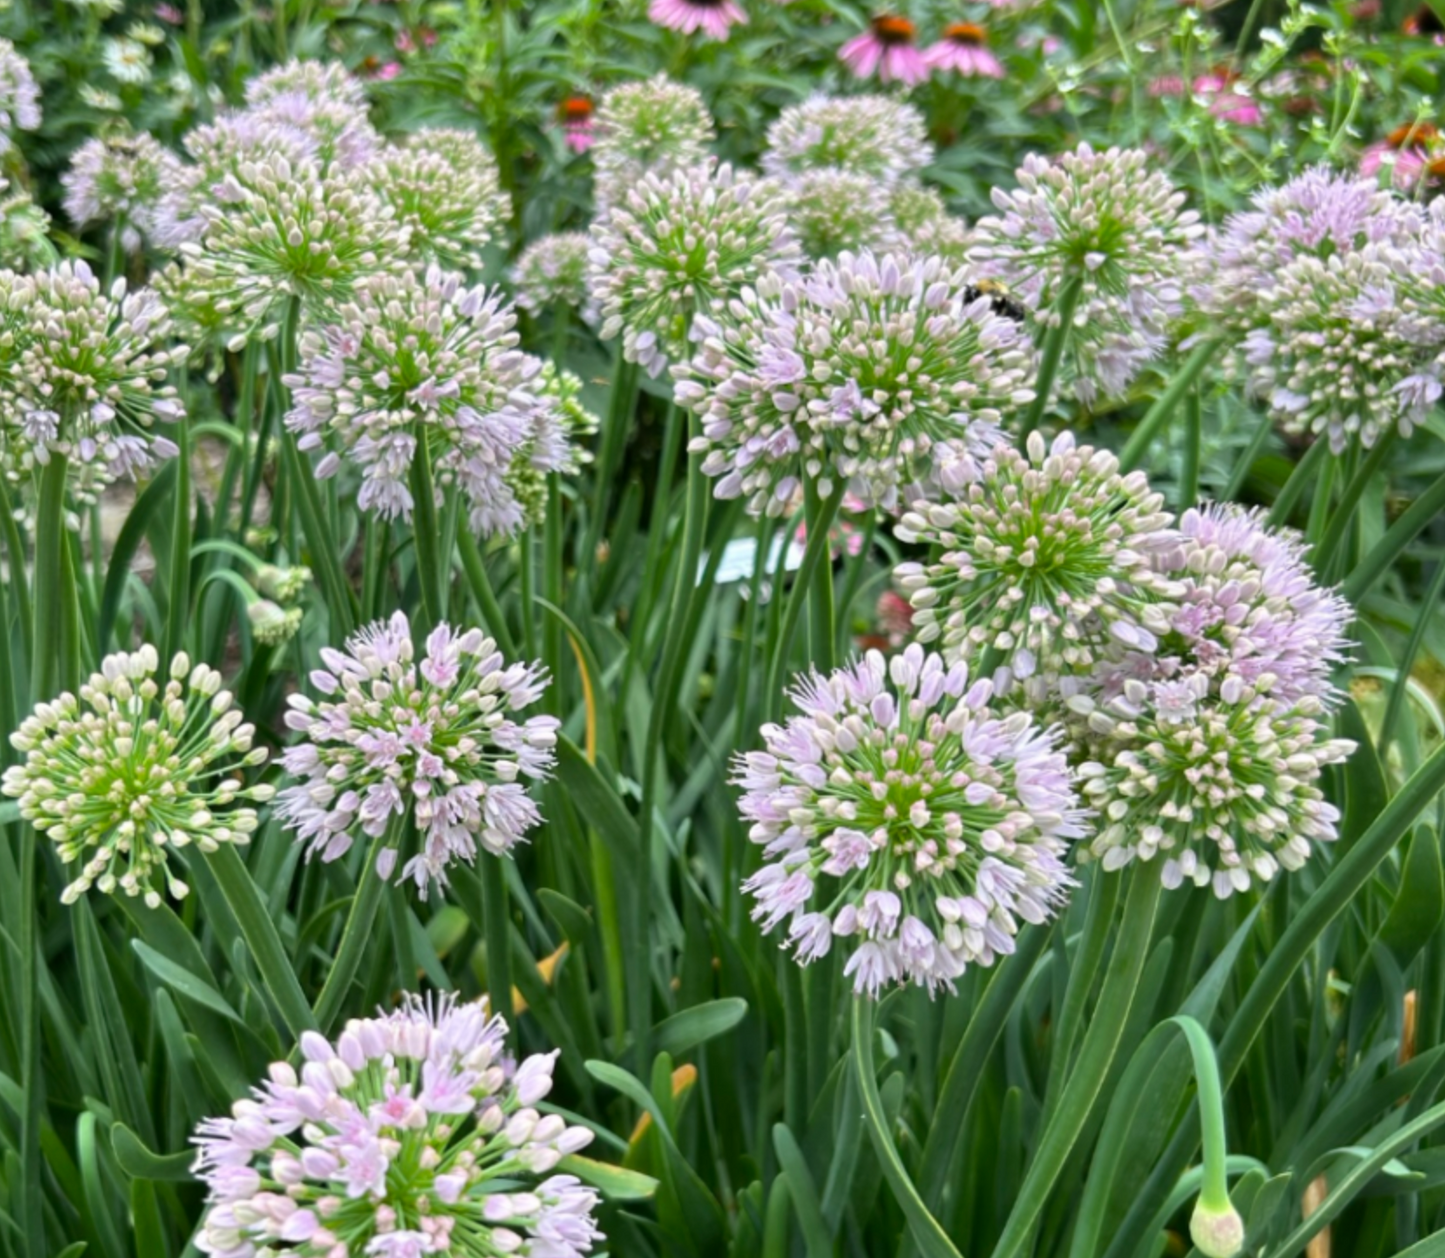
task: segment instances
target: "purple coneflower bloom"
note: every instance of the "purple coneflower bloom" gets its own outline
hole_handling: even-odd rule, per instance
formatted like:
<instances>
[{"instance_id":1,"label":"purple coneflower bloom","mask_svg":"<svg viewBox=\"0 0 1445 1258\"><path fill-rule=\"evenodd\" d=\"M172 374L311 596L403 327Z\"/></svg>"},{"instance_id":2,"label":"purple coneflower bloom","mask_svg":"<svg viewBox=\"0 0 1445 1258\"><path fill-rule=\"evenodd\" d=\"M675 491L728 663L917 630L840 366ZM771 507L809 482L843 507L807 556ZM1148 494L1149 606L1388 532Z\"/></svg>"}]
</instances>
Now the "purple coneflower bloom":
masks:
<instances>
[{"instance_id":1,"label":"purple coneflower bloom","mask_svg":"<svg viewBox=\"0 0 1445 1258\"><path fill-rule=\"evenodd\" d=\"M652 0L648 12L649 19L657 25L687 34L702 32L706 38L721 41L726 40L731 26L748 22L746 14L733 0Z\"/></svg>"},{"instance_id":2,"label":"purple coneflower bloom","mask_svg":"<svg viewBox=\"0 0 1445 1258\"><path fill-rule=\"evenodd\" d=\"M958 22L945 27L942 38L922 53L924 61L935 70L951 70L965 77L985 77L999 79L1004 78L1004 69L1001 62L987 47L987 33L983 27L974 23Z\"/></svg>"},{"instance_id":3,"label":"purple coneflower bloom","mask_svg":"<svg viewBox=\"0 0 1445 1258\"><path fill-rule=\"evenodd\" d=\"M889 14L881 14L872 19L868 30L845 43L839 50L839 57L854 75L860 78L870 78L876 73L881 82L900 82L910 87L929 78L930 68L915 44L916 26L908 19Z\"/></svg>"}]
</instances>

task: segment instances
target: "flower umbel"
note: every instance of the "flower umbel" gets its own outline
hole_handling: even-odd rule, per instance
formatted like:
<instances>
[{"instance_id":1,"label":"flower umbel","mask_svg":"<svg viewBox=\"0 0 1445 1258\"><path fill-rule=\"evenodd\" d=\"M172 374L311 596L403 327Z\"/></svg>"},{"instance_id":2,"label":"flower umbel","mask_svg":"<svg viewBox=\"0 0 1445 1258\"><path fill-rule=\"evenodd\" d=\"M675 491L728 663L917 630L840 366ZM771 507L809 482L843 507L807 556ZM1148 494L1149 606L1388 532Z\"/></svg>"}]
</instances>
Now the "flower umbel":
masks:
<instances>
[{"instance_id":1,"label":"flower umbel","mask_svg":"<svg viewBox=\"0 0 1445 1258\"><path fill-rule=\"evenodd\" d=\"M371 624L348 640L345 652L325 647L310 683L325 697L317 703L302 695L291 695L287 724L305 737L281 756L286 773L304 780L278 794L277 814L311 855L331 862L349 851L356 829L374 838L400 835L400 822L414 818L421 845L401 871L425 894L432 880L445 887L447 866L456 860L475 861L478 842L493 855L505 855L541 819L520 778L544 779L552 766L558 720L537 715L518 722L508 715L537 701L548 684L539 665L506 665L494 643L478 630L458 632L442 623L426 639L424 657L416 661L408 618L399 611L388 621ZM379 873L388 877L398 855L397 842L389 841L379 857Z\"/></svg>"},{"instance_id":2,"label":"flower umbel","mask_svg":"<svg viewBox=\"0 0 1445 1258\"><path fill-rule=\"evenodd\" d=\"M250 1099L236 1101L230 1117L207 1119L197 1126L195 1172L209 1188L208 1208L197 1243L202 1252L230 1258L364 1258L415 1258L442 1252L456 1258L489 1258L504 1254L582 1258L601 1237L593 1219L598 1195L571 1175L550 1173L564 1157L587 1146L593 1133L534 1107L550 1090L557 1052L533 1055L514 1067L505 1053L506 1022L488 1015L486 1004L408 995L391 1014L349 1021L334 1044L314 1031L302 1034L300 1070L277 1061Z\"/></svg>"},{"instance_id":3,"label":"flower umbel","mask_svg":"<svg viewBox=\"0 0 1445 1258\"><path fill-rule=\"evenodd\" d=\"M599 214L605 214L606 206L621 198L647 172L663 177L703 161L714 135L714 124L701 95L694 89L659 74L648 80L623 84L606 93L596 113L591 148L595 171L595 193Z\"/></svg>"},{"instance_id":4,"label":"flower umbel","mask_svg":"<svg viewBox=\"0 0 1445 1258\"><path fill-rule=\"evenodd\" d=\"M194 843L202 852L213 852L221 842L247 843L258 822L253 807L227 808L238 801L263 802L273 794L270 786L243 787L239 770L265 762L265 748L252 748L254 728L244 722L216 671L179 653L170 663L168 678L156 678L160 659L148 644L133 654L112 654L78 691L39 705L10 739L26 760L4 772L3 792L19 799L21 816L54 841L62 862L81 862L78 876L64 889L63 902L72 903L93 886L102 892L141 896L153 907L160 903L162 886L177 900L189 892L170 864L170 853Z\"/></svg>"},{"instance_id":5,"label":"flower umbel","mask_svg":"<svg viewBox=\"0 0 1445 1258\"><path fill-rule=\"evenodd\" d=\"M795 958L805 964L827 954L835 938L855 940L844 969L858 992L874 996L891 981L949 990L970 964L988 965L1013 951L1021 923L1043 923L1064 902L1073 883L1063 860L1069 841L1085 833L1065 758L1024 711L1001 717L990 710L991 685L914 644L888 662L877 652L827 676L814 675L796 686L792 697L801 714L762 729L766 750L738 755L735 782L746 788L739 807L769 862L743 884L756 901L752 915L767 932L786 921Z\"/></svg>"},{"instance_id":6,"label":"flower umbel","mask_svg":"<svg viewBox=\"0 0 1445 1258\"><path fill-rule=\"evenodd\" d=\"M811 170L838 169L866 175L890 187L907 180L932 161L934 152L922 113L906 103L881 95L838 97L815 95L799 104L787 106L769 128L761 166L766 174L786 180Z\"/></svg>"}]
</instances>

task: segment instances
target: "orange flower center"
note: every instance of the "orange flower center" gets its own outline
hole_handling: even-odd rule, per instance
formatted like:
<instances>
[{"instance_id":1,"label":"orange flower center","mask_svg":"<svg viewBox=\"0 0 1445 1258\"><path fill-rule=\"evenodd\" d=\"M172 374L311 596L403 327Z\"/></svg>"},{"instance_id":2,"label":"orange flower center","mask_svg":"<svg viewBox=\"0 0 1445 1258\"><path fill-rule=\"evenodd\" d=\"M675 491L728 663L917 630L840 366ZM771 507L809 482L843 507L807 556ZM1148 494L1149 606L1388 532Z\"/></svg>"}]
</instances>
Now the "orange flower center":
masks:
<instances>
[{"instance_id":1,"label":"orange flower center","mask_svg":"<svg viewBox=\"0 0 1445 1258\"><path fill-rule=\"evenodd\" d=\"M578 123L590 120L594 110L593 102L585 96L571 96L562 101L559 107L559 113L564 122Z\"/></svg>"},{"instance_id":2,"label":"orange flower center","mask_svg":"<svg viewBox=\"0 0 1445 1258\"><path fill-rule=\"evenodd\" d=\"M1392 149L1401 149L1407 146L1413 147L1427 144L1439 138L1439 132L1436 126L1428 122L1418 122L1400 126L1391 131L1386 138L1386 142Z\"/></svg>"},{"instance_id":3,"label":"orange flower center","mask_svg":"<svg viewBox=\"0 0 1445 1258\"><path fill-rule=\"evenodd\" d=\"M952 42L970 47L983 47L987 42L987 36L983 27L973 23L961 22L948 25L943 32L945 38Z\"/></svg>"},{"instance_id":4,"label":"orange flower center","mask_svg":"<svg viewBox=\"0 0 1445 1258\"><path fill-rule=\"evenodd\" d=\"M873 18L871 24L874 35L881 42L888 45L907 45L914 41L916 29L913 23L906 18L885 14Z\"/></svg>"}]
</instances>

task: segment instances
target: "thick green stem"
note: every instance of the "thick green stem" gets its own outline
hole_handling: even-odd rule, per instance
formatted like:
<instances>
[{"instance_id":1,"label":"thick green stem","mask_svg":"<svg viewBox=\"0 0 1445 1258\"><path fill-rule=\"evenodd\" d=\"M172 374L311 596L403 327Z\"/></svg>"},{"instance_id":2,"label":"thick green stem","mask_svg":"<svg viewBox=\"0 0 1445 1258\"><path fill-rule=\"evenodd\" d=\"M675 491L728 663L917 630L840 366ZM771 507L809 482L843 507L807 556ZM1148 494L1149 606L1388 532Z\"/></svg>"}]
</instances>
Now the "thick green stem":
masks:
<instances>
[{"instance_id":1,"label":"thick green stem","mask_svg":"<svg viewBox=\"0 0 1445 1258\"><path fill-rule=\"evenodd\" d=\"M1020 432L1024 438L1039 426L1047 409L1083 290L1083 280L1077 276L1066 280L1059 292L1053 310L1056 318L1044 339L1036 385L1036 397L1021 421Z\"/></svg>"},{"instance_id":2,"label":"thick green stem","mask_svg":"<svg viewBox=\"0 0 1445 1258\"><path fill-rule=\"evenodd\" d=\"M67 596L63 580L63 550L65 543L64 511L67 483L68 462L63 454L52 452L41 478L35 525L34 543L35 555L32 610L34 621L32 640L34 647L31 663L31 695L34 703L53 698L60 662L59 637L64 600Z\"/></svg>"},{"instance_id":3,"label":"thick green stem","mask_svg":"<svg viewBox=\"0 0 1445 1258\"><path fill-rule=\"evenodd\" d=\"M378 912L386 883L377 867L378 859L386 847L395 844L397 837L394 826L374 839L366 855L337 951L314 1008L315 1022L323 1032L329 1031L343 1008L351 984L364 954L371 945Z\"/></svg>"},{"instance_id":4,"label":"thick green stem","mask_svg":"<svg viewBox=\"0 0 1445 1258\"><path fill-rule=\"evenodd\" d=\"M1098 1001L1074 1069L1064 1086L1062 1099L1040 1137L1035 1156L994 1253L994 1258L1018 1258L1027 1252L1034 1229L1055 1188L1059 1176L1091 1114L1110 1071L1145 969L1161 888L1157 870L1147 865L1131 871L1132 883Z\"/></svg>"},{"instance_id":5,"label":"thick green stem","mask_svg":"<svg viewBox=\"0 0 1445 1258\"><path fill-rule=\"evenodd\" d=\"M1161 428L1174 412L1185 395L1194 385L1200 375L1213 359L1222 344L1222 338L1209 338L1197 345L1170 381L1165 390L1154 402L1129 439L1120 455L1121 470L1130 471L1138 466Z\"/></svg>"},{"instance_id":6,"label":"thick green stem","mask_svg":"<svg viewBox=\"0 0 1445 1258\"><path fill-rule=\"evenodd\" d=\"M807 521L807 535L810 540L815 529L821 532L824 543L829 549L818 565L809 587L809 646L812 665L820 671L829 671L833 668L836 646L835 610L830 538L832 520L836 519L839 503L826 502L821 498L815 481L810 478L805 482L805 517Z\"/></svg>"},{"instance_id":7,"label":"thick green stem","mask_svg":"<svg viewBox=\"0 0 1445 1258\"><path fill-rule=\"evenodd\" d=\"M509 898L506 880L505 857L494 857L484 851L479 857L478 872L482 890L482 905L486 951L488 988L491 1012L511 1022L513 1009L510 946Z\"/></svg>"},{"instance_id":8,"label":"thick green stem","mask_svg":"<svg viewBox=\"0 0 1445 1258\"><path fill-rule=\"evenodd\" d=\"M1402 514L1343 582L1340 592L1356 606L1374 583L1392 569L1394 562L1416 536L1445 510L1445 475L1442 475Z\"/></svg>"},{"instance_id":9,"label":"thick green stem","mask_svg":"<svg viewBox=\"0 0 1445 1258\"><path fill-rule=\"evenodd\" d=\"M498 644L506 656L515 658L516 652L515 643L490 581L480 549L468 530L463 527L458 531L458 541L462 567L485 624L486 631Z\"/></svg>"},{"instance_id":10,"label":"thick green stem","mask_svg":"<svg viewBox=\"0 0 1445 1258\"><path fill-rule=\"evenodd\" d=\"M1355 510L1370 482L1379 472L1398 436L1398 430L1391 428L1377 442L1343 490L1323 535L1311 556L1312 564L1317 572L1326 577L1337 570L1343 555L1340 549L1348 530L1355 524Z\"/></svg>"},{"instance_id":11,"label":"thick green stem","mask_svg":"<svg viewBox=\"0 0 1445 1258\"><path fill-rule=\"evenodd\" d=\"M449 555L443 556L438 526L434 485L432 478L427 425L419 423L415 450L410 471L410 484L413 501L413 544L415 565L420 589L424 622L419 628L423 636L439 623L444 617L442 589L446 578L444 565L449 566Z\"/></svg>"}]
</instances>

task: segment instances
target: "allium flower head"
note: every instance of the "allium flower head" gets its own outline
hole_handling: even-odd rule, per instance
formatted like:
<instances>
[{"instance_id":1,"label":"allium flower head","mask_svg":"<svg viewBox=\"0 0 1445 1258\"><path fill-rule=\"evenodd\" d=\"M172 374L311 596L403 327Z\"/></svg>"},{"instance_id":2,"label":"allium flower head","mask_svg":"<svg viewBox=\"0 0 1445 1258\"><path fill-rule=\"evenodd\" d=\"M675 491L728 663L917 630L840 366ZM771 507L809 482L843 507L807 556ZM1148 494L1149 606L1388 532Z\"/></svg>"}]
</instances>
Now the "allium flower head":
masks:
<instances>
[{"instance_id":1,"label":"allium flower head","mask_svg":"<svg viewBox=\"0 0 1445 1258\"><path fill-rule=\"evenodd\" d=\"M710 161L666 176L648 172L593 225L589 269L589 288L603 320L601 334L605 340L622 335L624 357L657 376L668 360L679 361L687 355L694 316L742 291L770 269L791 270L800 259L798 244L786 224L786 200L780 185Z\"/></svg>"},{"instance_id":2,"label":"allium flower head","mask_svg":"<svg viewBox=\"0 0 1445 1258\"><path fill-rule=\"evenodd\" d=\"M19 800L21 816L54 841L61 861L81 863L78 875L63 892L63 902L72 903L93 886L102 892L141 896L153 907L160 903L160 887L179 900L189 890L170 865L169 852L194 844L203 852L213 852L221 842L247 843L258 822L253 807L229 807L238 801L263 802L271 797L272 787L243 787L239 770L265 762L265 748L252 748L254 728L244 722L216 671L179 653L171 662L168 677L158 678L159 658L148 644L133 654L112 654L78 691L39 705L10 739L26 760L6 770L0 789Z\"/></svg>"},{"instance_id":3,"label":"allium flower head","mask_svg":"<svg viewBox=\"0 0 1445 1258\"><path fill-rule=\"evenodd\" d=\"M894 576L916 609L914 622L919 641L941 640L947 658L978 660L993 652L1020 678L1084 671L1115 641L1149 654L1168 625L1166 600L1177 596L1176 583L1158 572L1158 562L1177 542L1161 496L1150 489L1142 472L1122 474L1112 453L1075 444L1072 433L1062 432L1050 445L1035 431L1022 451L1000 443L952 500L916 504L895 529L900 540L925 543L941 549L936 561L902 563Z\"/></svg>"},{"instance_id":4,"label":"allium flower head","mask_svg":"<svg viewBox=\"0 0 1445 1258\"><path fill-rule=\"evenodd\" d=\"M346 461L358 465L364 478L357 505L388 518L410 519L414 501L408 480L415 459L428 459L437 492L454 483L469 508L472 527L482 535L513 532L523 523L523 511L508 480L512 460L526 448L551 471L568 465L567 441L543 440L557 420L549 401L531 389L541 363L517 349L516 316L498 291L464 287L459 277L433 267L424 275L377 276L361 282L353 299L337 308L335 324L302 335L300 371L286 378L295 402L285 424L300 435L301 449L327 449L317 474L333 476Z\"/></svg>"},{"instance_id":5,"label":"allium flower head","mask_svg":"<svg viewBox=\"0 0 1445 1258\"><path fill-rule=\"evenodd\" d=\"M548 474L573 475L592 458L584 442L598 431L601 419L586 407L582 399L583 381L572 372L558 369L551 360L543 362L541 370L530 386L532 392L545 404L539 411L533 434L514 454L507 475L507 481L526 526L538 526L546 519Z\"/></svg>"},{"instance_id":6,"label":"allium flower head","mask_svg":"<svg viewBox=\"0 0 1445 1258\"><path fill-rule=\"evenodd\" d=\"M965 219L950 212L938 191L915 184L905 183L894 188L890 196L889 213L894 223L894 235L889 247L893 252L904 252L927 256L936 255L956 266L964 263L972 240L972 234Z\"/></svg>"},{"instance_id":7,"label":"allium flower head","mask_svg":"<svg viewBox=\"0 0 1445 1258\"><path fill-rule=\"evenodd\" d=\"M582 308L590 323L595 313L585 309L589 303L587 280L588 254L591 246L589 236L581 231L545 235L529 244L519 256L510 276L515 291L517 305L536 317L558 306Z\"/></svg>"},{"instance_id":8,"label":"allium flower head","mask_svg":"<svg viewBox=\"0 0 1445 1258\"><path fill-rule=\"evenodd\" d=\"M1068 842L1086 833L1065 758L1024 711L1000 716L990 709L991 686L914 644L887 663L878 651L828 676L812 675L791 692L800 715L762 729L765 750L737 756L734 781L746 789L739 808L769 862L744 883L764 932L788 921L789 945L802 964L827 954L835 938L853 941L845 969L857 992L874 996L889 982L949 988L970 964L988 965L1013 951L1020 923L1040 923L1053 915L1073 884L1063 860Z\"/></svg>"},{"instance_id":9,"label":"allium flower head","mask_svg":"<svg viewBox=\"0 0 1445 1258\"><path fill-rule=\"evenodd\" d=\"M657 25L689 34L701 32L707 39L725 41L732 25L747 23L747 15L734 0L651 0L647 16Z\"/></svg>"},{"instance_id":10,"label":"allium flower head","mask_svg":"<svg viewBox=\"0 0 1445 1258\"><path fill-rule=\"evenodd\" d=\"M8 179L0 177L0 266L23 270L55 261L56 251L48 237L50 217L33 199L25 187L13 187Z\"/></svg>"},{"instance_id":11,"label":"allium flower head","mask_svg":"<svg viewBox=\"0 0 1445 1258\"><path fill-rule=\"evenodd\" d=\"M191 301L213 305L232 334L233 348L255 335L264 339L276 334L287 301L297 299L313 320L349 297L363 279L375 274L404 268L409 234L371 185L364 172L324 171L308 161L294 164L280 153L269 153L245 163L216 189L216 203L202 207L208 222L203 238L180 246Z\"/></svg>"},{"instance_id":12,"label":"allium flower head","mask_svg":"<svg viewBox=\"0 0 1445 1258\"><path fill-rule=\"evenodd\" d=\"M313 137L298 128L269 122L248 112L234 112L220 116L214 123L193 127L182 140L191 162L172 167L153 214L153 243L165 249L177 249L183 242L202 239L208 221L203 207L235 194L234 185L240 185L244 165L278 155L294 166L304 166L318 158L318 147Z\"/></svg>"},{"instance_id":13,"label":"allium flower head","mask_svg":"<svg viewBox=\"0 0 1445 1258\"><path fill-rule=\"evenodd\" d=\"M467 130L438 128L419 131L406 137L402 144L386 147L368 168L374 187L395 210L398 223L409 230L411 252L422 260L458 269L480 266L480 251L492 239L499 224L511 218L510 204L501 188L495 160L478 138Z\"/></svg>"},{"instance_id":14,"label":"allium flower head","mask_svg":"<svg viewBox=\"0 0 1445 1258\"><path fill-rule=\"evenodd\" d=\"M197 1128L195 1172L210 1190L197 1248L220 1258L414 1258L443 1253L453 1258L488 1258L505 1253L550 1258L582 1258L601 1237L593 1219L598 1195L571 1175L550 1173L564 1157L587 1146L593 1133L535 1108L550 1088L557 1052L534 1055L514 1066L506 1054L506 1022L488 1015L486 1004L408 995L392 1014L349 1021L334 1044L314 1031L301 1036L301 1068L277 1061L251 1098L235 1102L231 1116L204 1120Z\"/></svg>"},{"instance_id":15,"label":"allium flower head","mask_svg":"<svg viewBox=\"0 0 1445 1258\"><path fill-rule=\"evenodd\" d=\"M1292 703L1274 700L1232 675L1216 686L1202 670L1160 680L1129 679L1115 698L1100 704L1081 694L1070 701L1076 711L1086 715L1096 752L1080 769L1085 797L1102 820L1087 852L1109 869L1162 856L1160 875L1165 887L1176 887L1187 879L1199 886L1211 885L1220 898L1249 889L1255 880L1267 882L1281 869L1298 869L1311 852L1311 842L1334 841L1339 813L1323 796L1317 781L1324 767L1347 759L1355 744L1330 738L1320 699L1310 694Z\"/></svg>"},{"instance_id":16,"label":"allium flower head","mask_svg":"<svg viewBox=\"0 0 1445 1258\"><path fill-rule=\"evenodd\" d=\"M178 162L148 132L133 135L121 134L87 140L72 154L70 166L61 177L64 210L77 230L101 221L116 221L127 251L139 250L143 238L150 237L156 204L174 176Z\"/></svg>"},{"instance_id":17,"label":"allium flower head","mask_svg":"<svg viewBox=\"0 0 1445 1258\"><path fill-rule=\"evenodd\" d=\"M1058 321L1057 302L1064 285L1073 280L1082 286L1071 335L1076 390L1083 401L1122 394L1139 371L1162 351L1169 326L1181 314L1186 247L1202 232L1195 212L1182 210L1183 198L1143 150L1093 150L1087 143L1053 160L1031 153L1016 173L1020 187L1012 193L995 188L992 199L1001 214L978 220L970 256L981 277L1003 281L1046 324Z\"/></svg>"},{"instance_id":18,"label":"allium flower head","mask_svg":"<svg viewBox=\"0 0 1445 1258\"><path fill-rule=\"evenodd\" d=\"M881 83L899 82L909 88L929 78L930 67L916 46L916 26L907 18L885 13L873 17L865 31L843 44L839 51L839 58L857 78L868 79L876 73Z\"/></svg>"},{"instance_id":19,"label":"allium flower head","mask_svg":"<svg viewBox=\"0 0 1445 1258\"><path fill-rule=\"evenodd\" d=\"M286 773L303 780L279 792L276 813L311 855L331 862L349 850L357 830L374 838L392 835L379 860L378 873L388 877L397 857L403 819L414 818L420 846L401 871L425 894L432 880L445 887L447 866L456 860L475 861L478 842L492 855L506 855L541 819L520 778L543 779L553 765L558 720L537 715L518 722L510 714L538 700L548 683L540 665L506 665L494 643L478 630L458 632L442 623L428 635L422 660L416 660L407 616L399 611L388 621L368 625L347 641L346 650L322 649L323 668L310 674L311 685L324 696L318 703L300 694L290 696L287 726L305 737L281 756Z\"/></svg>"},{"instance_id":20,"label":"allium flower head","mask_svg":"<svg viewBox=\"0 0 1445 1258\"><path fill-rule=\"evenodd\" d=\"M703 162L714 135L713 121L699 92L659 73L649 80L624 84L610 90L603 98L596 115L592 148L595 173L595 192L599 211L625 196L646 172L665 177Z\"/></svg>"},{"instance_id":21,"label":"allium flower head","mask_svg":"<svg viewBox=\"0 0 1445 1258\"><path fill-rule=\"evenodd\" d=\"M960 272L951 272L940 260L845 253L835 262L821 261L801 280L767 277L701 324L704 335L693 359L678 370L677 401L702 415L702 433L695 445L721 499L747 495L754 512L781 513L803 480L817 480L825 492L839 476L865 499L890 505L912 481L957 488L968 480L997 441L1007 413L1032 399L1031 349L1018 324L993 312L989 300L972 293Z\"/></svg>"},{"instance_id":22,"label":"allium flower head","mask_svg":"<svg viewBox=\"0 0 1445 1258\"><path fill-rule=\"evenodd\" d=\"M889 192L869 176L839 169L821 169L802 173L789 182L787 189L790 225L806 254L813 259L832 257L843 251L884 250L897 234L891 217Z\"/></svg>"},{"instance_id":23,"label":"allium flower head","mask_svg":"<svg viewBox=\"0 0 1445 1258\"><path fill-rule=\"evenodd\" d=\"M982 77L1000 79L1005 75L1003 65L989 49L987 31L980 25L969 22L956 22L945 27L941 39L923 52L923 60L935 70L952 71L964 77Z\"/></svg>"},{"instance_id":24,"label":"allium flower head","mask_svg":"<svg viewBox=\"0 0 1445 1258\"><path fill-rule=\"evenodd\" d=\"M85 262L64 262L30 277L0 270L0 328L1 402L0 441L7 476L14 478L48 462L53 453L65 453L92 488L150 467L156 458L174 455L176 445L151 433L156 419L175 421L185 412L172 387L164 383L170 366L186 352L170 344L170 322L163 303L151 289L128 292L123 278L106 295Z\"/></svg>"},{"instance_id":25,"label":"allium flower head","mask_svg":"<svg viewBox=\"0 0 1445 1258\"><path fill-rule=\"evenodd\" d=\"M337 63L292 61L248 81L245 94L249 113L262 122L299 129L313 139L322 162L353 170L369 162L381 148L381 138L368 121L365 87Z\"/></svg>"},{"instance_id":26,"label":"allium flower head","mask_svg":"<svg viewBox=\"0 0 1445 1258\"><path fill-rule=\"evenodd\" d=\"M911 105L879 94L837 98L817 94L799 104L786 107L768 129L767 146L761 161L764 173L786 180L811 170L835 168L866 176L891 187L908 179L932 161L934 153L922 114Z\"/></svg>"},{"instance_id":27,"label":"allium flower head","mask_svg":"<svg viewBox=\"0 0 1445 1258\"><path fill-rule=\"evenodd\" d=\"M40 93L28 62L15 48L11 41L0 38L0 154L7 152L12 145L12 132L16 130L33 131L41 124Z\"/></svg>"}]
</instances>

